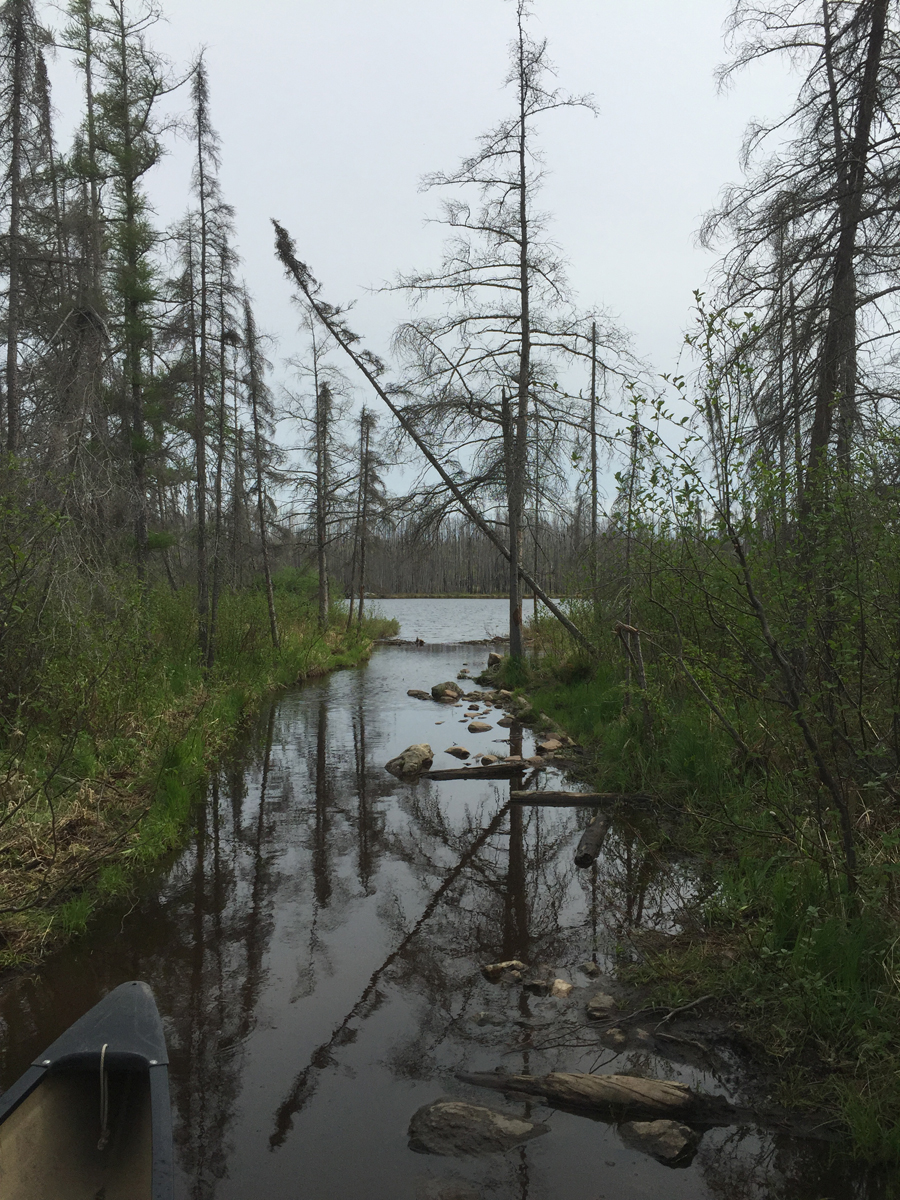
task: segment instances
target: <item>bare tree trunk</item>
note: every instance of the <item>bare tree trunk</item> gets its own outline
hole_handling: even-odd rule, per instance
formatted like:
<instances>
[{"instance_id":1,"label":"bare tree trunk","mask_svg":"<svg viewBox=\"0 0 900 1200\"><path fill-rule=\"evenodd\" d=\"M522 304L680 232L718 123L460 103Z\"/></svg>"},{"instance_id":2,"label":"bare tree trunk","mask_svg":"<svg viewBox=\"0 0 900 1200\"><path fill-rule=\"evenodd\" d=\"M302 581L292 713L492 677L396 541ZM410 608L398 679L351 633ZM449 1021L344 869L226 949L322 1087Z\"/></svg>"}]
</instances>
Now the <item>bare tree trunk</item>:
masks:
<instances>
[{"instance_id":1,"label":"bare tree trunk","mask_svg":"<svg viewBox=\"0 0 900 1200\"><path fill-rule=\"evenodd\" d=\"M819 357L819 369L806 479L805 497L810 497L818 491L817 479L826 454L832 431L835 405L840 411L840 452L846 459L855 401L856 367L856 287L854 261L869 155L871 134L887 15L887 0L870 0L871 22L855 127L851 143L845 147L837 146L839 179L838 186L842 199L839 212L840 230L832 268L832 280L825 331Z\"/></svg>"},{"instance_id":2,"label":"bare tree trunk","mask_svg":"<svg viewBox=\"0 0 900 1200\"><path fill-rule=\"evenodd\" d=\"M364 411L362 435L364 442L361 465L362 479L361 483L362 495L361 516L359 530L359 596L357 614L357 625L361 625L364 613L365 595L367 532L369 488L370 452L370 440L371 430Z\"/></svg>"},{"instance_id":3,"label":"bare tree trunk","mask_svg":"<svg viewBox=\"0 0 900 1200\"><path fill-rule=\"evenodd\" d=\"M8 275L6 387L7 396L6 449L11 454L18 453L21 436L21 404L18 360L21 304L21 183L23 154L22 139L26 44L22 6L21 2L16 2L13 29L12 89L10 103L10 118L11 136L9 170L10 211L8 239Z\"/></svg>"},{"instance_id":4,"label":"bare tree trunk","mask_svg":"<svg viewBox=\"0 0 900 1200\"><path fill-rule=\"evenodd\" d=\"M328 483L326 438L327 434L329 395L325 382L316 387L316 529L318 584L318 623L321 630L327 629L329 612L329 593L327 551L327 499Z\"/></svg>"}]
</instances>

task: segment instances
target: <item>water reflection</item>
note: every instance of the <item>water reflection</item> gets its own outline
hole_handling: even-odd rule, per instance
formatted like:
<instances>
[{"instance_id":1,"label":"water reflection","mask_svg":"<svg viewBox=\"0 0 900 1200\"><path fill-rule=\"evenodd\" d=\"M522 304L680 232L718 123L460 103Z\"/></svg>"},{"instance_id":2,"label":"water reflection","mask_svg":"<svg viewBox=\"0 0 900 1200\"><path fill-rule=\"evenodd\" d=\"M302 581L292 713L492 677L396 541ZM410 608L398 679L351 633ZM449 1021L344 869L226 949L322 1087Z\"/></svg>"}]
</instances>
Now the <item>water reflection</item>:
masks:
<instances>
[{"instance_id":1,"label":"water reflection","mask_svg":"<svg viewBox=\"0 0 900 1200\"><path fill-rule=\"evenodd\" d=\"M466 1087L453 1077L461 1070L547 1071L595 1065L675 1075L723 1091L726 1073L665 1063L647 1050L605 1051L581 1017L584 993L578 1003L527 995L521 988L486 982L479 969L484 962L516 958L584 984L576 966L591 956L605 968L634 928L673 929L704 882L695 869L661 859L648 818L636 812L616 821L594 870L576 873L571 855L587 813L508 804L509 782L398 784L382 764L406 744L444 737L443 710L407 698L406 687L453 677L461 654L381 651L366 670L342 673L285 696L265 712L242 746L213 778L190 845L133 911L107 914L90 938L51 959L37 977L14 980L0 998L4 1028L0 1072L5 1085L70 1022L113 986L130 977L151 981L168 1029L180 1167L179 1196L202 1200L259 1197L310 1200L351 1195L373 1200L439 1196L444 1184L498 1200L643 1196L809 1198L877 1197L877 1184L845 1168L824 1166L823 1151L757 1131L711 1130L690 1170L673 1172L623 1146L612 1127L534 1105L534 1115L551 1121L553 1133L508 1155L473 1161L423 1158L408 1151L405 1131L413 1110L445 1093L527 1115L532 1106ZM528 734L513 726L509 748L529 752Z\"/></svg>"}]
</instances>

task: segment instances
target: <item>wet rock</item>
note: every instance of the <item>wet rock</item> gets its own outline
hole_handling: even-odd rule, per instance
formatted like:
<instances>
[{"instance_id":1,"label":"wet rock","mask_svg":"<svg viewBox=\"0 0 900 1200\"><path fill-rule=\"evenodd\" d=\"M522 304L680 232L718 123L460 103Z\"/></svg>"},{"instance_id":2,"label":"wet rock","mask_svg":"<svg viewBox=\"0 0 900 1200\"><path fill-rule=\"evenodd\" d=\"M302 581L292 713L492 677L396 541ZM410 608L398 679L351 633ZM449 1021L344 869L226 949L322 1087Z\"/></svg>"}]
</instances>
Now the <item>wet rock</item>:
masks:
<instances>
[{"instance_id":1,"label":"wet rock","mask_svg":"<svg viewBox=\"0 0 900 1200\"><path fill-rule=\"evenodd\" d=\"M482 721L472 721L468 726L468 732L475 734L490 731L492 727L490 724Z\"/></svg>"},{"instance_id":2,"label":"wet rock","mask_svg":"<svg viewBox=\"0 0 900 1200\"><path fill-rule=\"evenodd\" d=\"M396 757L385 764L385 769L397 777L412 777L429 768L433 762L433 754L431 748L428 744L413 744Z\"/></svg>"},{"instance_id":3,"label":"wet rock","mask_svg":"<svg viewBox=\"0 0 900 1200\"><path fill-rule=\"evenodd\" d=\"M536 750L537 754L542 755L552 754L562 748L562 744L558 738L548 738L536 744Z\"/></svg>"},{"instance_id":4,"label":"wet rock","mask_svg":"<svg viewBox=\"0 0 900 1200\"><path fill-rule=\"evenodd\" d=\"M553 981L550 991L551 996L562 998L568 998L572 992L574 985L564 980L558 978Z\"/></svg>"},{"instance_id":5,"label":"wet rock","mask_svg":"<svg viewBox=\"0 0 900 1200\"><path fill-rule=\"evenodd\" d=\"M633 1149L649 1155L662 1162L672 1165L686 1165L695 1153L699 1140L699 1134L688 1126L672 1120L661 1119L652 1121L627 1121L617 1127L619 1134L625 1144Z\"/></svg>"},{"instance_id":6,"label":"wet rock","mask_svg":"<svg viewBox=\"0 0 900 1200\"><path fill-rule=\"evenodd\" d=\"M587 1015L590 1019L597 1020L608 1018L617 1007L615 999L611 996L600 991L590 998L587 1005Z\"/></svg>"},{"instance_id":7,"label":"wet rock","mask_svg":"<svg viewBox=\"0 0 900 1200\"><path fill-rule=\"evenodd\" d=\"M486 1011L480 1011L472 1015L471 1021L480 1026L506 1026L507 1020L504 1016Z\"/></svg>"},{"instance_id":8,"label":"wet rock","mask_svg":"<svg viewBox=\"0 0 900 1200\"><path fill-rule=\"evenodd\" d=\"M409 1148L417 1152L458 1157L503 1152L550 1131L547 1125L524 1120L481 1106L445 1098L420 1108L412 1117L409 1127Z\"/></svg>"},{"instance_id":9,"label":"wet rock","mask_svg":"<svg viewBox=\"0 0 900 1200\"><path fill-rule=\"evenodd\" d=\"M604 1030L600 1035L600 1039L602 1043L612 1049L620 1050L626 1047L628 1042L628 1036L624 1029L617 1026Z\"/></svg>"},{"instance_id":10,"label":"wet rock","mask_svg":"<svg viewBox=\"0 0 900 1200\"><path fill-rule=\"evenodd\" d=\"M543 758L538 755L527 757L524 761L525 765L536 767L541 767L544 765Z\"/></svg>"},{"instance_id":11,"label":"wet rock","mask_svg":"<svg viewBox=\"0 0 900 1200\"><path fill-rule=\"evenodd\" d=\"M490 652L488 655L487 664L488 668L499 666L502 660L500 655L495 652Z\"/></svg>"},{"instance_id":12,"label":"wet rock","mask_svg":"<svg viewBox=\"0 0 900 1200\"><path fill-rule=\"evenodd\" d=\"M520 980L522 974L528 970L527 965L519 960L509 960L507 961L484 965L481 969L483 976L491 981L496 981L508 973L512 975L517 975Z\"/></svg>"},{"instance_id":13,"label":"wet rock","mask_svg":"<svg viewBox=\"0 0 900 1200\"><path fill-rule=\"evenodd\" d=\"M514 723L513 719L509 717L504 717L499 719L497 723L499 727L507 728L511 727Z\"/></svg>"},{"instance_id":14,"label":"wet rock","mask_svg":"<svg viewBox=\"0 0 900 1200\"><path fill-rule=\"evenodd\" d=\"M523 990L533 995L541 996L545 996L549 994L551 987L551 981L548 977L541 975L536 975L526 980L523 984Z\"/></svg>"},{"instance_id":15,"label":"wet rock","mask_svg":"<svg viewBox=\"0 0 900 1200\"><path fill-rule=\"evenodd\" d=\"M453 745L445 751L445 752L459 759L467 759L470 757L470 753L465 747Z\"/></svg>"},{"instance_id":16,"label":"wet rock","mask_svg":"<svg viewBox=\"0 0 900 1200\"><path fill-rule=\"evenodd\" d=\"M600 973L600 968L597 963L589 960L579 965L582 972L592 978L596 978Z\"/></svg>"},{"instance_id":17,"label":"wet rock","mask_svg":"<svg viewBox=\"0 0 900 1200\"><path fill-rule=\"evenodd\" d=\"M431 694L433 699L443 702L456 702L462 697L463 693L461 688L454 681L448 681L434 685L431 690Z\"/></svg>"},{"instance_id":18,"label":"wet rock","mask_svg":"<svg viewBox=\"0 0 900 1200\"><path fill-rule=\"evenodd\" d=\"M480 715L479 711L476 709L473 711L471 710L465 713L464 714L464 719L474 719Z\"/></svg>"},{"instance_id":19,"label":"wet rock","mask_svg":"<svg viewBox=\"0 0 900 1200\"><path fill-rule=\"evenodd\" d=\"M483 766L492 765L500 761L499 756L491 754L481 755L481 762Z\"/></svg>"},{"instance_id":20,"label":"wet rock","mask_svg":"<svg viewBox=\"0 0 900 1200\"><path fill-rule=\"evenodd\" d=\"M406 694L413 698L424 700L429 700L432 698L430 694L421 689L409 689Z\"/></svg>"}]
</instances>

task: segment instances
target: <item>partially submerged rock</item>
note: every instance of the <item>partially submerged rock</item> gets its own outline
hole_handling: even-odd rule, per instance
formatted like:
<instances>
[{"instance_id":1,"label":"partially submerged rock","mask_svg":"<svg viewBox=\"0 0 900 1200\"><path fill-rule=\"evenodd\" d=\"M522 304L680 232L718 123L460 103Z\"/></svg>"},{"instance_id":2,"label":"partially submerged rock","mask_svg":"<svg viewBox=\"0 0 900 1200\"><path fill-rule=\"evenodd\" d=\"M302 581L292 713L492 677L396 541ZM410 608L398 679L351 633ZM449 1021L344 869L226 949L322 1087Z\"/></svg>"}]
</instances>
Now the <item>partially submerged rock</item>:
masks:
<instances>
[{"instance_id":1,"label":"partially submerged rock","mask_svg":"<svg viewBox=\"0 0 900 1200\"><path fill-rule=\"evenodd\" d=\"M550 1131L548 1126L508 1115L485 1107L451 1099L442 1099L419 1109L413 1116L409 1126L409 1148L417 1152L458 1157L503 1152Z\"/></svg>"},{"instance_id":2,"label":"partially submerged rock","mask_svg":"<svg viewBox=\"0 0 900 1200\"><path fill-rule=\"evenodd\" d=\"M628 1121L618 1126L619 1134L626 1145L669 1165L687 1165L696 1151L700 1138L699 1133L688 1126L669 1119L660 1119L652 1121Z\"/></svg>"},{"instance_id":3,"label":"partially submerged rock","mask_svg":"<svg viewBox=\"0 0 900 1200\"><path fill-rule=\"evenodd\" d=\"M502 660L500 655L495 652L489 652L487 662L488 668L499 666Z\"/></svg>"},{"instance_id":4,"label":"partially submerged rock","mask_svg":"<svg viewBox=\"0 0 900 1200\"><path fill-rule=\"evenodd\" d=\"M481 764L486 766L493 765L500 761L499 756L491 754L486 754L481 756Z\"/></svg>"},{"instance_id":5,"label":"partially submerged rock","mask_svg":"<svg viewBox=\"0 0 900 1200\"><path fill-rule=\"evenodd\" d=\"M408 689L407 694L410 697L422 700L429 700L432 698L430 694L421 689Z\"/></svg>"},{"instance_id":6,"label":"partially submerged rock","mask_svg":"<svg viewBox=\"0 0 900 1200\"><path fill-rule=\"evenodd\" d=\"M550 989L550 995L559 998L568 998L573 991L574 985L571 983L559 978L554 980Z\"/></svg>"},{"instance_id":7,"label":"partially submerged rock","mask_svg":"<svg viewBox=\"0 0 900 1200\"><path fill-rule=\"evenodd\" d=\"M536 752L543 755L552 754L562 748L562 743L558 738L550 737L536 744Z\"/></svg>"},{"instance_id":8,"label":"partially submerged rock","mask_svg":"<svg viewBox=\"0 0 900 1200\"><path fill-rule=\"evenodd\" d=\"M492 727L490 724L483 721L472 721L468 726L468 731L473 734L486 732L490 731Z\"/></svg>"},{"instance_id":9,"label":"partially submerged rock","mask_svg":"<svg viewBox=\"0 0 900 1200\"><path fill-rule=\"evenodd\" d=\"M504 728L508 728L512 726L514 722L512 718L507 716L502 718L497 721L497 725Z\"/></svg>"},{"instance_id":10,"label":"partially submerged rock","mask_svg":"<svg viewBox=\"0 0 900 1200\"><path fill-rule=\"evenodd\" d=\"M463 695L462 689L454 681L448 681L434 685L431 690L431 694L433 699L440 702L454 703L461 699Z\"/></svg>"},{"instance_id":11,"label":"partially submerged rock","mask_svg":"<svg viewBox=\"0 0 900 1200\"><path fill-rule=\"evenodd\" d=\"M470 752L462 746L455 745L450 747L445 752L459 759L468 759L470 756Z\"/></svg>"},{"instance_id":12,"label":"partially submerged rock","mask_svg":"<svg viewBox=\"0 0 900 1200\"><path fill-rule=\"evenodd\" d=\"M415 744L410 746L399 755L385 764L385 769L397 777L414 777L431 766L433 762L433 754L429 744Z\"/></svg>"},{"instance_id":13,"label":"partially submerged rock","mask_svg":"<svg viewBox=\"0 0 900 1200\"><path fill-rule=\"evenodd\" d=\"M483 975L490 981L496 981L508 974L520 978L528 969L527 965L519 960L510 960L482 966L481 970Z\"/></svg>"},{"instance_id":14,"label":"partially submerged rock","mask_svg":"<svg viewBox=\"0 0 900 1200\"><path fill-rule=\"evenodd\" d=\"M589 1019L598 1020L608 1018L617 1007L615 999L611 996L602 992L598 992L588 1000L586 1012Z\"/></svg>"}]
</instances>

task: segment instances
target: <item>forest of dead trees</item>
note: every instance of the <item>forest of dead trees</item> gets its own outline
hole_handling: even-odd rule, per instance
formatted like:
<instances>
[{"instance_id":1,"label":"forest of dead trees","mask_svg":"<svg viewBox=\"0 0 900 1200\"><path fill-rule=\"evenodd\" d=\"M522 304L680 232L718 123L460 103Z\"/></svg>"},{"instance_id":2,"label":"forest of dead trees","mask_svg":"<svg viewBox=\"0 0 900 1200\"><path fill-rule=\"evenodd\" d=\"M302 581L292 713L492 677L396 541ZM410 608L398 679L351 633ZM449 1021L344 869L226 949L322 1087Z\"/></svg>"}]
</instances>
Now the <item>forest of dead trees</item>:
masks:
<instances>
[{"instance_id":1,"label":"forest of dead trees","mask_svg":"<svg viewBox=\"0 0 900 1200\"><path fill-rule=\"evenodd\" d=\"M522 593L537 594L587 658L612 660L644 694L649 738L659 678L686 689L748 759L760 753L807 763L817 851L834 859L851 892L859 885L859 822L900 796L900 696L896 295L900 286L900 5L892 0L733 0L722 79L774 55L798 80L794 108L748 130L741 178L702 222L701 239L722 254L686 338L693 358L685 374L655 377L633 358L627 336L600 308L576 305L538 197L555 125L594 113L593 98L560 87L525 0L511 5L507 114L458 165L425 177L447 237L434 268L397 274L388 289L415 301L392 341L390 369L365 347L292 238L290 214L273 214L275 251L286 272L285 303L296 303L299 348L279 364L241 282L234 213L221 187L214 87L202 55L176 69L152 47L158 11L150 0L70 0L64 12L28 0L0 5L3 329L0 590L0 659L8 685L3 717L12 731L39 663L44 624L112 606L117 589L192 591L199 661L214 669L221 597L249 586L265 590L271 643L279 640L274 590L284 568L310 568L318 579L318 622L329 625L332 598L391 593L501 593L510 597L510 656L522 657ZM173 96L194 162L183 217L167 230L154 224L153 172L174 129ZM71 145L58 145L46 60L51 46L69 58L81 79L82 111ZM798 839L807 817L791 813L787 824ZM581 607L555 605L558 596L581 597Z\"/></svg>"}]
</instances>

